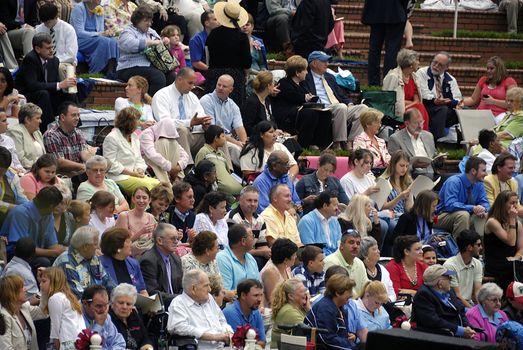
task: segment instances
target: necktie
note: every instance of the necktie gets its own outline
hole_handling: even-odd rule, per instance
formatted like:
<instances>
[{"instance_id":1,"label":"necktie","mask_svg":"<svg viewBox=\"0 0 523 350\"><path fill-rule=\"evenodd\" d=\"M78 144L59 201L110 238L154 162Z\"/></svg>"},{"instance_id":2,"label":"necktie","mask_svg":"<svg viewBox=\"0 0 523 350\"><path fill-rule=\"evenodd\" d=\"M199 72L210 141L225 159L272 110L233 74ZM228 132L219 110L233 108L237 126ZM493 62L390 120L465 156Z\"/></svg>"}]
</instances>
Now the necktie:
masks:
<instances>
[{"instance_id":1,"label":"necktie","mask_svg":"<svg viewBox=\"0 0 523 350\"><path fill-rule=\"evenodd\" d=\"M474 205L474 198L472 192L473 188L471 185L467 190L467 204L472 205Z\"/></svg>"},{"instance_id":2,"label":"necktie","mask_svg":"<svg viewBox=\"0 0 523 350\"><path fill-rule=\"evenodd\" d=\"M164 260L164 262L166 269L166 281L168 288L167 292L171 294L173 294L173 292L171 280L171 275L172 273L170 261L168 257Z\"/></svg>"},{"instance_id":3,"label":"necktie","mask_svg":"<svg viewBox=\"0 0 523 350\"><path fill-rule=\"evenodd\" d=\"M47 60L45 61L44 62L42 66L44 74L44 81L47 82L48 73L47 72Z\"/></svg>"},{"instance_id":4,"label":"necktie","mask_svg":"<svg viewBox=\"0 0 523 350\"><path fill-rule=\"evenodd\" d=\"M55 31L52 27L50 30L50 35L52 39L52 43L53 47L52 52L54 57L56 54L56 44L55 35Z\"/></svg>"},{"instance_id":5,"label":"necktie","mask_svg":"<svg viewBox=\"0 0 523 350\"><path fill-rule=\"evenodd\" d=\"M19 0L18 3L18 15L21 23L25 23L25 19L24 4L24 0Z\"/></svg>"},{"instance_id":6,"label":"necktie","mask_svg":"<svg viewBox=\"0 0 523 350\"><path fill-rule=\"evenodd\" d=\"M180 95L179 100L178 98L179 116L180 120L185 120L186 118L186 114L184 104L183 95Z\"/></svg>"},{"instance_id":7,"label":"necktie","mask_svg":"<svg viewBox=\"0 0 523 350\"><path fill-rule=\"evenodd\" d=\"M435 77L436 93L436 97L438 98L442 98L442 86L441 77L440 75L436 75Z\"/></svg>"},{"instance_id":8,"label":"necktie","mask_svg":"<svg viewBox=\"0 0 523 350\"><path fill-rule=\"evenodd\" d=\"M339 101L334 94L333 91L324 77L323 75L322 78L322 82L327 94L327 98L328 97L331 104L335 104L340 102Z\"/></svg>"}]
</instances>

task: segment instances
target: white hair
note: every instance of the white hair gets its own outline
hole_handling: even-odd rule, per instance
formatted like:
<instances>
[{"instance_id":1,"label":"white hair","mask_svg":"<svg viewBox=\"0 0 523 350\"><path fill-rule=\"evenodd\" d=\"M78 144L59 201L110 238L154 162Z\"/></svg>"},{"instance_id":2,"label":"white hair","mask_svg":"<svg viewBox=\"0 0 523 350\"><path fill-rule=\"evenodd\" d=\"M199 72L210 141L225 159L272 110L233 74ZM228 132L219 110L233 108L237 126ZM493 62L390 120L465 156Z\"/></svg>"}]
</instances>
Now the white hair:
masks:
<instances>
[{"instance_id":1,"label":"white hair","mask_svg":"<svg viewBox=\"0 0 523 350\"><path fill-rule=\"evenodd\" d=\"M137 297L137 290L135 286L127 283L122 283L120 284L114 288L111 294L111 302L113 303L119 298L123 296L124 297L131 297L133 301L133 305L135 304Z\"/></svg>"},{"instance_id":2,"label":"white hair","mask_svg":"<svg viewBox=\"0 0 523 350\"><path fill-rule=\"evenodd\" d=\"M183 274L182 282L182 287L185 292L187 292L192 286L200 283L201 276L205 274L205 272L199 269L193 269Z\"/></svg>"},{"instance_id":3,"label":"white hair","mask_svg":"<svg viewBox=\"0 0 523 350\"><path fill-rule=\"evenodd\" d=\"M98 230L91 226L82 226L75 231L71 237L70 244L74 249L78 249L83 246L89 244L93 244L94 240L99 234Z\"/></svg>"},{"instance_id":4,"label":"white hair","mask_svg":"<svg viewBox=\"0 0 523 350\"><path fill-rule=\"evenodd\" d=\"M503 290L495 283L490 282L482 285L478 292L477 297L478 301L480 304L487 300L489 298L494 296L495 297L501 298L503 294Z\"/></svg>"}]
</instances>

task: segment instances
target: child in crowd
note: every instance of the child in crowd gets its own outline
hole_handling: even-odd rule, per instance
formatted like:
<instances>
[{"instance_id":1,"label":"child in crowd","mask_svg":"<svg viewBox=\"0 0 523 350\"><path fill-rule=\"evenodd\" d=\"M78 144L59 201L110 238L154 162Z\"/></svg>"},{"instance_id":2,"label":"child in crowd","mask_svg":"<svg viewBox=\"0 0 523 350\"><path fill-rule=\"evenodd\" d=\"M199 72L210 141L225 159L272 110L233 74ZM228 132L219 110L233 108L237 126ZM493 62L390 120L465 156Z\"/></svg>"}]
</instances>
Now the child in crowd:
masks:
<instances>
[{"instance_id":1,"label":"child in crowd","mask_svg":"<svg viewBox=\"0 0 523 350\"><path fill-rule=\"evenodd\" d=\"M423 261L429 266L435 265L437 262L437 255L435 250L432 246L428 245L424 245L422 249L423 253Z\"/></svg>"},{"instance_id":2,"label":"child in crowd","mask_svg":"<svg viewBox=\"0 0 523 350\"><path fill-rule=\"evenodd\" d=\"M302 264L293 269L292 276L301 280L308 289L311 297L321 294L325 291L324 268L324 255L322 249L313 245L309 245L302 250L301 255Z\"/></svg>"},{"instance_id":3,"label":"child in crowd","mask_svg":"<svg viewBox=\"0 0 523 350\"><path fill-rule=\"evenodd\" d=\"M115 224L114 211L115 213L115 198L113 194L106 191L100 190L95 193L92 197L90 201L91 205L91 211L89 225L95 228L99 233L100 238L104 231L114 226Z\"/></svg>"},{"instance_id":4,"label":"child in crowd","mask_svg":"<svg viewBox=\"0 0 523 350\"><path fill-rule=\"evenodd\" d=\"M185 51L188 51L189 48L181 42L181 31L179 27L175 25L167 25L161 32L161 38L168 38L170 42L169 50L173 57L177 59L180 65L176 69L176 74L182 68L186 67L185 55ZM201 73L195 72L196 76L196 80L195 85L202 85L205 81L205 79Z\"/></svg>"},{"instance_id":5,"label":"child in crowd","mask_svg":"<svg viewBox=\"0 0 523 350\"><path fill-rule=\"evenodd\" d=\"M91 207L89 203L84 201L78 200L72 200L69 205L68 211L72 214L75 222L75 230L82 226L88 225L90 221Z\"/></svg>"},{"instance_id":6,"label":"child in crowd","mask_svg":"<svg viewBox=\"0 0 523 350\"><path fill-rule=\"evenodd\" d=\"M51 323L50 335L50 339L53 344L53 349L70 350L75 349L74 343L79 333L86 328L85 322L82 313L82 306L75 296L71 291L64 272L61 267L51 267L43 270L40 284L42 293L48 295L48 303L46 308L49 314Z\"/></svg>"},{"instance_id":7,"label":"child in crowd","mask_svg":"<svg viewBox=\"0 0 523 350\"><path fill-rule=\"evenodd\" d=\"M167 210L172 202L174 198L173 192L170 184L166 183L161 183L155 187L151 191L151 200L149 208L146 211L154 216L155 220L159 223L170 223L169 218L169 213Z\"/></svg>"}]
</instances>

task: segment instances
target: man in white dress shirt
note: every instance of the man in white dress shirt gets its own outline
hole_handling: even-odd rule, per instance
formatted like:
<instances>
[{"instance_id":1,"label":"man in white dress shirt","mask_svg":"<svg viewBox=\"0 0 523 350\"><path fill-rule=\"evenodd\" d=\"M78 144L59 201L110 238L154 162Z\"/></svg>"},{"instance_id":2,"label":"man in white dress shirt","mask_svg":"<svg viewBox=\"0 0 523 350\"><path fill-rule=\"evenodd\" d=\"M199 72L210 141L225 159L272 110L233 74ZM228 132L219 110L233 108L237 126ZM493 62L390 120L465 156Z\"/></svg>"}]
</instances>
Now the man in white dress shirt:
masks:
<instances>
[{"instance_id":1,"label":"man in white dress shirt","mask_svg":"<svg viewBox=\"0 0 523 350\"><path fill-rule=\"evenodd\" d=\"M171 303L168 310L168 320L167 329L170 334L174 334L182 336L194 336L198 341L198 349L202 350L211 349L223 348L224 345L229 343L232 330L228 324L222 311L210 294L210 284L209 279L206 273L198 269L194 269L184 274L182 282L183 293L175 298Z\"/></svg>"},{"instance_id":2,"label":"man in white dress shirt","mask_svg":"<svg viewBox=\"0 0 523 350\"><path fill-rule=\"evenodd\" d=\"M68 23L58 18L58 9L56 5L48 1L39 8L39 16L42 23L35 27L36 33L44 33L49 34L53 38L54 54L60 61L59 70L59 77L61 81L66 78L66 66L77 66L77 58L78 46L76 33L73 27Z\"/></svg>"},{"instance_id":3,"label":"man in white dress shirt","mask_svg":"<svg viewBox=\"0 0 523 350\"><path fill-rule=\"evenodd\" d=\"M203 132L212 123L212 117L206 116L203 108L197 96L191 92L194 86L197 77L191 68L183 67L178 73L174 83L157 91L153 97L152 106L154 118L158 121L165 118L171 118L175 119L179 136L178 142L190 156L190 164L194 163L192 156L195 155L204 144Z\"/></svg>"}]
</instances>

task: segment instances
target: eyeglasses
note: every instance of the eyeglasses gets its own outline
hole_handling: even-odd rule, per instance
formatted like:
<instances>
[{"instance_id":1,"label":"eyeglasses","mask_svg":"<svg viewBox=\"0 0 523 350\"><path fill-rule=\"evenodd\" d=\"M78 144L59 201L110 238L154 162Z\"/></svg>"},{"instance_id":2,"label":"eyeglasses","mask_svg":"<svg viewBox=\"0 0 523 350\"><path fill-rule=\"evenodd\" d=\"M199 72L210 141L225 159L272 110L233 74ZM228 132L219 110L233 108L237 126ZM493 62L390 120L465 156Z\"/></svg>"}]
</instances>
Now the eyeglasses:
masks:
<instances>
[{"instance_id":1,"label":"eyeglasses","mask_svg":"<svg viewBox=\"0 0 523 350\"><path fill-rule=\"evenodd\" d=\"M180 240L178 236L165 236L161 238L172 241L174 243L178 242Z\"/></svg>"},{"instance_id":2,"label":"eyeglasses","mask_svg":"<svg viewBox=\"0 0 523 350\"><path fill-rule=\"evenodd\" d=\"M497 302L501 303L501 299L496 297L492 298L488 298L487 300L494 303L499 303Z\"/></svg>"},{"instance_id":3,"label":"eyeglasses","mask_svg":"<svg viewBox=\"0 0 523 350\"><path fill-rule=\"evenodd\" d=\"M93 172L98 174L105 173L106 171L106 169L100 169L102 168L94 169L96 168L91 168L87 170L93 171Z\"/></svg>"},{"instance_id":4,"label":"eyeglasses","mask_svg":"<svg viewBox=\"0 0 523 350\"><path fill-rule=\"evenodd\" d=\"M445 64L444 64L435 60L433 60L432 63L433 66L437 66L444 67L447 65Z\"/></svg>"}]
</instances>

